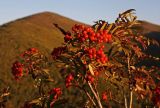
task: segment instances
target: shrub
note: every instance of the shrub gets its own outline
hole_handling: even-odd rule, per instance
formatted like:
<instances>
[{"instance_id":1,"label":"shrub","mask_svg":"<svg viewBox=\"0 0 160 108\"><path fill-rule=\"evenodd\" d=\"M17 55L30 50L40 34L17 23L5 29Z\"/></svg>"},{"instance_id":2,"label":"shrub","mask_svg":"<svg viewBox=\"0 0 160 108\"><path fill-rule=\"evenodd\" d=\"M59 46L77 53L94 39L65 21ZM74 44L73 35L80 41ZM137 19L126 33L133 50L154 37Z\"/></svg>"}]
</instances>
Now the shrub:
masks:
<instances>
[{"instance_id":1,"label":"shrub","mask_svg":"<svg viewBox=\"0 0 160 108\"><path fill-rule=\"evenodd\" d=\"M90 108L95 107L103 108L104 107L114 107L112 106L130 108L138 106L140 101L140 106L155 106L160 107L160 96L159 77L159 68L155 66L146 66L144 62L142 66L143 61L149 58L150 59L159 60L159 58L153 57L151 55L147 55L145 51L150 44L155 44L156 41L149 39L141 34L136 27L138 22L133 14L134 9L130 9L119 15L115 22L110 24L104 20L100 20L96 22L93 26L79 25L74 25L71 32L67 32L57 25L56 27L61 30L64 35L64 41L63 45L57 48L54 48L51 54L53 61L55 65L57 64L65 83L66 88L74 90L79 90L85 97L81 106L82 107ZM29 101L25 106L31 107L35 106L44 108L45 107L49 108L58 106L62 104L64 99L63 94L64 90L58 87L54 87L50 90L45 88L44 84L46 85L54 81L48 68L50 65L49 59L46 57L35 48L32 48L22 53L20 61L16 61L13 65L12 69L12 73L19 81L22 77L26 77L29 73L34 80L38 80L39 98Z\"/></svg>"}]
</instances>

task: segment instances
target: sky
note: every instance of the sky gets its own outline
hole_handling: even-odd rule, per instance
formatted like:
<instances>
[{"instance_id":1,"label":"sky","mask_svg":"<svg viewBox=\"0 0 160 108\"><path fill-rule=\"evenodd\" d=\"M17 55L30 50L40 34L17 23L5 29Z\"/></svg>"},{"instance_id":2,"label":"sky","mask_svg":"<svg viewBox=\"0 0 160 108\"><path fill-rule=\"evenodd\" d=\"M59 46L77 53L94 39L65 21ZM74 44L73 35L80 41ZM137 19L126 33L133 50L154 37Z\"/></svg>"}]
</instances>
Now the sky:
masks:
<instances>
[{"instance_id":1,"label":"sky","mask_svg":"<svg viewBox=\"0 0 160 108\"><path fill-rule=\"evenodd\" d=\"M136 17L137 15L139 20L145 20L151 22L155 24L159 24L160 26L160 0L0 0L0 25L13 20L37 13L47 11L54 12L72 19L89 24L94 24L93 22L101 19L109 22L113 22L117 18L118 14L123 12L129 9L135 9L136 11Z\"/></svg>"}]
</instances>

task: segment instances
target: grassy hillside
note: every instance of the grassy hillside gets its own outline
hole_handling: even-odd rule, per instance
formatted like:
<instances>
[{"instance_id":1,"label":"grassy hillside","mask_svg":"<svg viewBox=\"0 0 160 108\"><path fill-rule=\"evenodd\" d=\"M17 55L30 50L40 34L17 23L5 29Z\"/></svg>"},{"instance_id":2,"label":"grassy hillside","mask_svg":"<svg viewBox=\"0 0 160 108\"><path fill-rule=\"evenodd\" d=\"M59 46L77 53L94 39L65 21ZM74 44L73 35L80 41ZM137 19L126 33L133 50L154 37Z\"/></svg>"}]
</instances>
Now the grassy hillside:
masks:
<instances>
[{"instance_id":1,"label":"grassy hillside","mask_svg":"<svg viewBox=\"0 0 160 108\"><path fill-rule=\"evenodd\" d=\"M53 24L57 24L62 27L66 30L70 30L72 26L76 23L80 23L73 20L64 17L54 13L46 12L42 12L44 13L40 13L23 18L0 26L0 50L1 48L0 57L0 90L4 87L8 86L10 87L13 94L17 95L17 97L11 97L11 101L15 103L14 104L12 103L8 105L15 105L12 107L18 106L23 102L29 98L29 97L24 98L25 96L29 96L30 93L34 91L32 90L33 86L34 85L30 85L29 80L30 79L25 79L19 82L17 82L13 80L13 76L11 74L11 68L12 64L15 60L16 57L22 52L31 47L35 47L46 53L46 55L48 51L50 53L53 48L59 46L63 41L63 36L59 30Z\"/></svg>"},{"instance_id":2,"label":"grassy hillside","mask_svg":"<svg viewBox=\"0 0 160 108\"><path fill-rule=\"evenodd\" d=\"M145 21L140 21L141 25L138 27L142 30L142 34L143 33L148 37L152 39L154 39L158 41L160 45L160 26L158 25L153 24ZM149 54L154 55L152 56L160 57L160 47L155 45L150 45L146 52Z\"/></svg>"},{"instance_id":3,"label":"grassy hillside","mask_svg":"<svg viewBox=\"0 0 160 108\"><path fill-rule=\"evenodd\" d=\"M142 24L138 27L141 27L144 33L156 32L160 32L160 25L158 25L145 21L138 21Z\"/></svg>"},{"instance_id":4,"label":"grassy hillside","mask_svg":"<svg viewBox=\"0 0 160 108\"><path fill-rule=\"evenodd\" d=\"M18 55L25 50L31 47L35 47L46 53L50 53L53 48L59 46L63 41L63 36L59 30L53 24L57 24L62 27L66 30L70 30L72 26L76 23L81 23L59 15L54 13L46 12L42 12L44 13L40 13L25 17L21 19L16 20L0 26L0 50L1 48L0 57L0 90L4 87L5 87L9 86L13 95L9 98L11 98L9 102L8 103L8 108L14 108L18 106L21 106L23 102L31 98L31 94L35 92L36 92L33 88L34 85L31 85L31 80L28 78L22 80L22 81L18 82L14 81L13 77L11 74L11 68L12 64L15 60ZM159 39L159 43L160 41L160 26L156 25L143 21L140 22L143 23L139 26L141 29L143 33L152 38ZM151 51L156 50L155 54L159 53L160 55L160 48L155 46L148 50ZM61 77L60 76L56 70L52 70L57 78Z\"/></svg>"}]
</instances>

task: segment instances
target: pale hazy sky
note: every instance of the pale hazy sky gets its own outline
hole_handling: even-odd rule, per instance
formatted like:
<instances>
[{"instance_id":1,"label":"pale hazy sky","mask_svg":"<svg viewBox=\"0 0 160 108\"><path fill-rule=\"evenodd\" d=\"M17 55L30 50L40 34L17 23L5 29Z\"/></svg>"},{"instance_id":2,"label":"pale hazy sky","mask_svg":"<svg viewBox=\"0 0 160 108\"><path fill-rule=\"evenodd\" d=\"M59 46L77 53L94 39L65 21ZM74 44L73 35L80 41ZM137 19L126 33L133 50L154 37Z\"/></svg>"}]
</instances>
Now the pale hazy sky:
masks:
<instances>
[{"instance_id":1,"label":"pale hazy sky","mask_svg":"<svg viewBox=\"0 0 160 108\"><path fill-rule=\"evenodd\" d=\"M26 16L36 13L46 11L55 12L62 15L85 23L92 24L94 23L92 22L101 19L111 22L113 22L116 18L118 14L119 13L131 8L136 9L136 14L140 20L145 20L156 24L160 24L160 0L0 0L0 24L1 24Z\"/></svg>"}]
</instances>

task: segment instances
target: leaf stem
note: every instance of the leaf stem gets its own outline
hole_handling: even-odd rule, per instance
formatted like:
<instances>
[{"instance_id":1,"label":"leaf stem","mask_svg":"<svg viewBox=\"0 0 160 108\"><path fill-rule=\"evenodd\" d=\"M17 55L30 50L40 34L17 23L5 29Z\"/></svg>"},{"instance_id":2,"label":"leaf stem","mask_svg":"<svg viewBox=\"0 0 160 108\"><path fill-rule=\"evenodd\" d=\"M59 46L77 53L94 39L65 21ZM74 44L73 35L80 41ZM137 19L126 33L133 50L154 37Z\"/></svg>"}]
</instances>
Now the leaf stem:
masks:
<instances>
[{"instance_id":1,"label":"leaf stem","mask_svg":"<svg viewBox=\"0 0 160 108\"><path fill-rule=\"evenodd\" d=\"M94 95L94 96L97 101L99 108L103 108L103 107L100 100L97 95L90 82L88 82L88 84L91 90Z\"/></svg>"},{"instance_id":2,"label":"leaf stem","mask_svg":"<svg viewBox=\"0 0 160 108\"><path fill-rule=\"evenodd\" d=\"M127 61L128 66L129 80L131 81L129 89L130 89L130 99L129 108L132 108L133 100L133 92L132 88L133 90L132 79L132 74L130 68L130 58L128 54Z\"/></svg>"}]
</instances>

